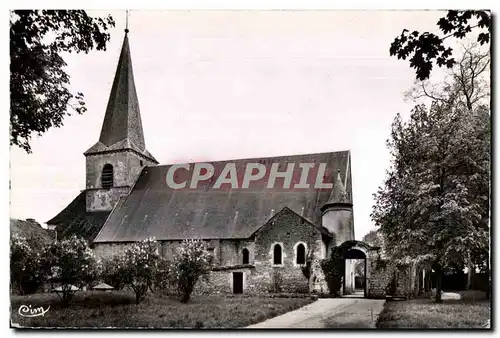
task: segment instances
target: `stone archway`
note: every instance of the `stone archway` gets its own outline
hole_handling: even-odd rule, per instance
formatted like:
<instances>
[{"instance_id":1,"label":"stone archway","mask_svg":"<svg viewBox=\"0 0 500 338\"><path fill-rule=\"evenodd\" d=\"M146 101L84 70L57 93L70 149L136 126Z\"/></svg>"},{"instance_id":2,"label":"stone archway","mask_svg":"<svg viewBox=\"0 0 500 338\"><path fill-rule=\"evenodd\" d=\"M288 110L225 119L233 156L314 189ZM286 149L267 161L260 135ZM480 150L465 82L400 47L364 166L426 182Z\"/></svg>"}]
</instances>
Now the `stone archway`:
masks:
<instances>
[{"instance_id":1,"label":"stone archway","mask_svg":"<svg viewBox=\"0 0 500 338\"><path fill-rule=\"evenodd\" d=\"M363 293L363 297L370 297L370 279L373 259L378 255L378 251L380 248L371 246L365 242L352 240L353 241L347 241L341 244L340 247L345 249L345 253L343 258L345 261L344 282L341 290L343 295L347 295L353 293L355 286L355 279L354 275L355 271L355 266L352 262L355 260L364 260Z\"/></svg>"},{"instance_id":2,"label":"stone archway","mask_svg":"<svg viewBox=\"0 0 500 338\"><path fill-rule=\"evenodd\" d=\"M363 265L361 280L362 288L362 296L366 297L367 294L366 289L367 282L366 284L367 257L366 254L361 250L357 248L350 248L344 256L345 266L344 272L343 295L354 294L360 296L356 281L358 263Z\"/></svg>"}]
</instances>

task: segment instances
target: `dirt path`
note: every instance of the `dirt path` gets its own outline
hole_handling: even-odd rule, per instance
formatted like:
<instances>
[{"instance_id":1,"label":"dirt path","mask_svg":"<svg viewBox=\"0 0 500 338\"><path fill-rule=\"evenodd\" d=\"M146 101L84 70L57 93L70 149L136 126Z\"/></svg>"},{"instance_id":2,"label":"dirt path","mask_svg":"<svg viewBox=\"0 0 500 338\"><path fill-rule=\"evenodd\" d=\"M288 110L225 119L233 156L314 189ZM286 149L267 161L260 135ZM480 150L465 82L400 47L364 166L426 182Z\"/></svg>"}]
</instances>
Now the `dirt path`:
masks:
<instances>
[{"instance_id":1,"label":"dirt path","mask_svg":"<svg viewBox=\"0 0 500 338\"><path fill-rule=\"evenodd\" d=\"M375 324L379 314L382 310L385 300L380 300L357 298L332 298L328 299L319 299L315 302L297 310L285 314L248 327L249 328L375 328Z\"/></svg>"}]
</instances>

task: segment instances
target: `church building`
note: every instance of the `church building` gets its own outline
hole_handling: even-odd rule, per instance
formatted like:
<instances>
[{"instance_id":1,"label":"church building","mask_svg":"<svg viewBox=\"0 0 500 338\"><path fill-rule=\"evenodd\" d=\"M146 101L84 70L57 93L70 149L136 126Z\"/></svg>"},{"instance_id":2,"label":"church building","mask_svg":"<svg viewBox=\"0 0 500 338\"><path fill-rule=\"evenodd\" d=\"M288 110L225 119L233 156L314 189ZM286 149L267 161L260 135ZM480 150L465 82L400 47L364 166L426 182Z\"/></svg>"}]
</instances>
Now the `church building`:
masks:
<instances>
[{"instance_id":1,"label":"church building","mask_svg":"<svg viewBox=\"0 0 500 338\"><path fill-rule=\"evenodd\" d=\"M128 35L126 31L99 139L86 153L86 188L64 209L47 223L56 227L60 239L77 233L90 241L98 257L112 256L132 243L153 237L158 241L160 256L171 257L184 239L200 239L206 242L216 264L207 282L200 282L196 285L200 292L221 293L259 293L278 288L280 292L328 292L319 261L327 257L332 247L346 243L363 254L367 262L365 296L386 296L370 286L371 257L377 254L378 249L354 240L351 158L349 151L343 151L262 158L242 159L204 163L204 168L212 171L213 177L200 172L193 188L194 170L200 164L161 165L147 149L143 132L139 104L134 81ZM348 293L354 288L354 264L347 264L343 292ZM310 279L305 277L302 268L310 256L313 260ZM225 179L222 184L212 178L235 172L235 182ZM243 188L241 182L248 173L254 181ZM258 177L249 167L266 169L266 173Z\"/></svg>"}]
</instances>

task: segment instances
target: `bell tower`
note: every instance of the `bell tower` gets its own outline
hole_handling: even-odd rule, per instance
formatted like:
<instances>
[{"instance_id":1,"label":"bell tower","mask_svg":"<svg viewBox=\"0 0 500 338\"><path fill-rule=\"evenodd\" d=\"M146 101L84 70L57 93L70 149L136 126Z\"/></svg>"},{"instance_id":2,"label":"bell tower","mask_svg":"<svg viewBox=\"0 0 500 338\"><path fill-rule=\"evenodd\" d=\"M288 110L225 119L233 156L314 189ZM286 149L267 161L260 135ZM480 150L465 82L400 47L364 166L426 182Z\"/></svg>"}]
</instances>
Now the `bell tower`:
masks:
<instances>
[{"instance_id":1,"label":"bell tower","mask_svg":"<svg viewBox=\"0 0 500 338\"><path fill-rule=\"evenodd\" d=\"M137 94L134 81L131 56L128 37L129 30L127 26L112 87L109 98L99 139L93 146L84 153L86 160L86 208L87 212L98 211L110 211L114 207L120 196L129 192L144 166L158 165L158 161L146 149Z\"/></svg>"}]
</instances>

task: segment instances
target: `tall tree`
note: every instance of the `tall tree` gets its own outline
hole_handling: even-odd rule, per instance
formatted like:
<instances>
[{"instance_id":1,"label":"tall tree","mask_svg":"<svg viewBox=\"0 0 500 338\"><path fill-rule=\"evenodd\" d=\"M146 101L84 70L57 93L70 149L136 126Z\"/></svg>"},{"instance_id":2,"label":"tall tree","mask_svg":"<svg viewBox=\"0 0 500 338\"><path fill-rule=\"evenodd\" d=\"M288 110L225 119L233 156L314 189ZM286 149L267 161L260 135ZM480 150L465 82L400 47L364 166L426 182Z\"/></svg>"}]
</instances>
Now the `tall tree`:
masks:
<instances>
[{"instance_id":1,"label":"tall tree","mask_svg":"<svg viewBox=\"0 0 500 338\"><path fill-rule=\"evenodd\" d=\"M405 60L409 57L410 67L415 69L417 80L423 80L428 79L432 70L434 61L440 67L445 66L449 68L454 67L455 61L452 55L453 51L451 47L445 47L445 40L449 38L461 39L473 33L477 33L477 41L482 45L489 42L490 38L491 24L491 15L489 11L464 10L466 11L449 10L446 15L438 20L437 25L443 34L442 36L427 32L421 33L417 31L410 32L408 29L404 29L399 37L395 38L390 47L390 55Z\"/></svg>"},{"instance_id":2,"label":"tall tree","mask_svg":"<svg viewBox=\"0 0 500 338\"><path fill-rule=\"evenodd\" d=\"M490 52L476 43L471 43L463 46L459 61L452 68L444 78L437 82L428 80L422 81L417 80L411 89L406 93L406 97L414 101L418 102L425 98L447 104L451 106L461 106L470 110L479 105L488 105L490 98L490 79L491 75L490 68Z\"/></svg>"},{"instance_id":3,"label":"tall tree","mask_svg":"<svg viewBox=\"0 0 500 338\"><path fill-rule=\"evenodd\" d=\"M388 143L392 158L392 164L384 184L375 195L376 202L373 209L372 218L384 234L387 252L392 258L407 261L429 260L438 276L436 301L441 302L441 280L443 269L450 266L462 266L470 263L470 252L488 252L488 238L490 162L490 122L489 107L482 105L470 110L460 106L452 106L444 102L434 101L429 108L424 105L417 105L413 110L409 121L403 122L398 114L392 125L391 138Z\"/></svg>"},{"instance_id":4,"label":"tall tree","mask_svg":"<svg viewBox=\"0 0 500 338\"><path fill-rule=\"evenodd\" d=\"M104 18L94 18L90 16L83 10L17 10L11 11L10 20L10 91L11 97L10 113L11 145L16 145L31 153L30 140L33 134L41 135L52 127L60 127L63 123L63 119L66 115L70 115L72 110L80 114L86 111L82 93L71 93L68 87L70 83L70 77L64 69L66 63L63 57L63 53L82 52L88 53L91 49L105 50L110 37L108 29L114 26L114 22L111 16Z\"/></svg>"},{"instance_id":5,"label":"tall tree","mask_svg":"<svg viewBox=\"0 0 500 338\"><path fill-rule=\"evenodd\" d=\"M380 229L376 229L370 231L366 234L363 236L362 241L372 246L379 247L383 248L383 239L382 235L379 230Z\"/></svg>"}]
</instances>

